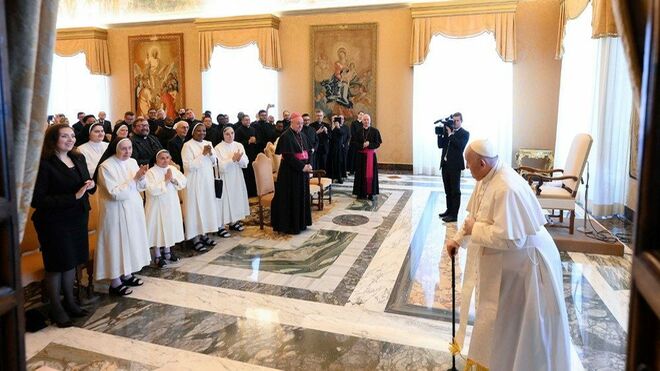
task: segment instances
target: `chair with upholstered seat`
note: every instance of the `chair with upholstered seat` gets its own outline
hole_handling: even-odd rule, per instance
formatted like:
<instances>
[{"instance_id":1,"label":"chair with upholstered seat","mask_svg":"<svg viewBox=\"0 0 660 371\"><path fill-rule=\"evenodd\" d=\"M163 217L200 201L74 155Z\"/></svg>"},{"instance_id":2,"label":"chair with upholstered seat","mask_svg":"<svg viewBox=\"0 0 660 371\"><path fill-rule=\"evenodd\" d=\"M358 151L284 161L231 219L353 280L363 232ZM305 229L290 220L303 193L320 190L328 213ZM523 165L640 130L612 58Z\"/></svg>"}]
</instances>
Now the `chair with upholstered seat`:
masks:
<instances>
[{"instance_id":1,"label":"chair with upholstered seat","mask_svg":"<svg viewBox=\"0 0 660 371\"><path fill-rule=\"evenodd\" d=\"M272 162L264 153L259 153L252 164L254 171L257 191L259 212L259 217L260 229L263 229L264 225L264 220L263 211L264 207L270 207L273 199L275 190L273 177Z\"/></svg>"},{"instance_id":2,"label":"chair with upholstered seat","mask_svg":"<svg viewBox=\"0 0 660 371\"><path fill-rule=\"evenodd\" d=\"M582 176L589 154L593 140L591 136L587 134L578 134L573 139L564 169L553 169L545 170L526 167L521 167L517 169L533 188L536 194L542 208L553 210L553 212L550 216L559 218L560 223L563 223L563 215L564 211L569 211L569 225L567 226L570 234L574 234L575 204L579 185L582 180ZM559 214L555 215L554 210L559 210ZM560 176L554 176L555 173L560 173ZM565 227L565 225L551 225Z\"/></svg>"}]
</instances>

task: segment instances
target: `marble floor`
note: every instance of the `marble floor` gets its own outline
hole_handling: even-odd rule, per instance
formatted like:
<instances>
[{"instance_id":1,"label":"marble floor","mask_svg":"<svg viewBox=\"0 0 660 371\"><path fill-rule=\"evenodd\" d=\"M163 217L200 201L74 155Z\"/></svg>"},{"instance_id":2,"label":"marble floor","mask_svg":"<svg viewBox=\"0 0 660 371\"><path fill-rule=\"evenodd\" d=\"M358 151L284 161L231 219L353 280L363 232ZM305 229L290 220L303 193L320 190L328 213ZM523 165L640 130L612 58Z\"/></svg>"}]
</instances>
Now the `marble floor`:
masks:
<instances>
[{"instance_id":1,"label":"marble floor","mask_svg":"<svg viewBox=\"0 0 660 371\"><path fill-rule=\"evenodd\" d=\"M282 236L259 228L253 218L247 221L247 229L227 239L217 239L217 247L198 256L183 247L176 248L184 258L177 266L160 270L148 267L139 272L145 283L126 298L108 297L106 283L96 283L96 302L89 307L91 315L76 321L73 328L61 329L51 326L25 336L29 371L46 366L55 369L80 370L243 370L274 369L297 370L447 370L452 363L447 347L451 337L451 260L442 249L443 241L455 231L456 223L443 224L436 215L446 208L441 177L380 174L381 195L372 201L355 200L351 195L352 180L333 186L333 202L321 211L313 210L314 226L297 236ZM624 370L630 278L630 249L621 257L562 252L564 287L572 341L573 370ZM28 305L44 312L37 290L28 288ZM464 206L475 184L465 178L461 184ZM457 259L456 274L459 279L466 259L463 252ZM457 366L460 370L465 362L457 356Z\"/></svg>"}]
</instances>

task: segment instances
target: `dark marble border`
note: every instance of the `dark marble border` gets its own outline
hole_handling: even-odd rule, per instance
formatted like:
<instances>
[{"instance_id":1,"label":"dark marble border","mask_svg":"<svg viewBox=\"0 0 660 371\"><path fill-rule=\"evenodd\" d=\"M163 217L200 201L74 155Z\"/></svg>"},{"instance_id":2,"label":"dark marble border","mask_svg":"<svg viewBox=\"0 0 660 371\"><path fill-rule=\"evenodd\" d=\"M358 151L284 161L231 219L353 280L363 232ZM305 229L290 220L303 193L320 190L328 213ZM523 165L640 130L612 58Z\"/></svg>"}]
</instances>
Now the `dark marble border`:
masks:
<instances>
[{"instance_id":1,"label":"dark marble border","mask_svg":"<svg viewBox=\"0 0 660 371\"><path fill-rule=\"evenodd\" d=\"M381 224L349 270L332 293L319 292L310 290L241 280L226 278L174 270L160 270L149 267L144 267L140 274L153 277L212 286L276 296L337 305L345 305L371 261L381 246L404 207L412 195L412 191L404 189L402 195L390 213L384 218Z\"/></svg>"},{"instance_id":2,"label":"dark marble border","mask_svg":"<svg viewBox=\"0 0 660 371\"><path fill-rule=\"evenodd\" d=\"M112 298L105 294L98 310L103 314L80 325L88 330L104 333L159 345L233 360L250 364L287 370L376 370L447 369L452 359L448 352L423 348L320 330L269 322L166 304L128 298ZM462 369L463 363L459 358L458 364Z\"/></svg>"},{"instance_id":3,"label":"dark marble border","mask_svg":"<svg viewBox=\"0 0 660 371\"><path fill-rule=\"evenodd\" d=\"M384 171L395 171L399 174L407 174L412 175L413 169L413 165L411 164L386 163L379 163L378 165L378 169Z\"/></svg>"}]
</instances>

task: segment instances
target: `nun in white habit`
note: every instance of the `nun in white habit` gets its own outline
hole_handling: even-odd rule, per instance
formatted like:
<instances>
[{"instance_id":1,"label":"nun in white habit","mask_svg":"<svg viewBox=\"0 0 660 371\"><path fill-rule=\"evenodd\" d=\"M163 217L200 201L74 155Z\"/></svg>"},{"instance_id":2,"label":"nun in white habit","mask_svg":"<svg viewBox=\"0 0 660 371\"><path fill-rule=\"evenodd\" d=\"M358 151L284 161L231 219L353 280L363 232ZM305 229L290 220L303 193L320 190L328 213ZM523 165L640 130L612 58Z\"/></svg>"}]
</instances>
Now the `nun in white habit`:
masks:
<instances>
[{"instance_id":1,"label":"nun in white habit","mask_svg":"<svg viewBox=\"0 0 660 371\"><path fill-rule=\"evenodd\" d=\"M225 228L225 225L229 224L230 228L237 231L243 231L244 227L240 220L250 215L249 204L247 190L242 170L248 166L248 158L241 143L234 141L234 129L230 126L223 128L223 141L216 145L215 149L218 160L218 166L220 174L220 178L223 179L223 198L217 199L218 209L218 234L222 237L229 237L230 235Z\"/></svg>"},{"instance_id":2,"label":"nun in white habit","mask_svg":"<svg viewBox=\"0 0 660 371\"><path fill-rule=\"evenodd\" d=\"M103 141L105 137L105 133L103 128L103 124L99 123L95 123L89 126L89 140L77 148L85 157L89 173L93 175L99 162L101 157L108 147L108 143Z\"/></svg>"},{"instance_id":3,"label":"nun in white habit","mask_svg":"<svg viewBox=\"0 0 660 371\"><path fill-rule=\"evenodd\" d=\"M186 178L176 167L171 164L171 157L169 151L162 149L156 155L156 164L146 172L146 202L145 211L149 244L153 249L153 257L154 263L158 268L163 268L167 265L167 261L178 261L178 257L170 251L170 247L184 240L183 219L178 191L186 188ZM162 257L160 247L164 249Z\"/></svg>"},{"instance_id":4,"label":"nun in white habit","mask_svg":"<svg viewBox=\"0 0 660 371\"><path fill-rule=\"evenodd\" d=\"M187 185L184 191L183 204L186 239L192 239L194 251L203 252L208 251L208 246L213 246L217 243L205 235L216 231L218 226L215 196L213 167L215 166L216 158L211 142L204 140L206 133L206 127L200 122L193 127L191 139L184 143L181 155L185 173L187 178Z\"/></svg>"},{"instance_id":5,"label":"nun in white habit","mask_svg":"<svg viewBox=\"0 0 660 371\"><path fill-rule=\"evenodd\" d=\"M100 214L99 218L100 222L95 260L95 276L96 280L107 279L112 279L109 291L110 295L123 296L128 295L133 292L127 287L143 285L142 280L132 275L150 263L150 257L143 203L139 192L146 190L146 179L147 165L139 166L135 160L131 158L132 150L132 142L127 138L114 140L103 155L94 177L99 187Z\"/></svg>"}]
</instances>

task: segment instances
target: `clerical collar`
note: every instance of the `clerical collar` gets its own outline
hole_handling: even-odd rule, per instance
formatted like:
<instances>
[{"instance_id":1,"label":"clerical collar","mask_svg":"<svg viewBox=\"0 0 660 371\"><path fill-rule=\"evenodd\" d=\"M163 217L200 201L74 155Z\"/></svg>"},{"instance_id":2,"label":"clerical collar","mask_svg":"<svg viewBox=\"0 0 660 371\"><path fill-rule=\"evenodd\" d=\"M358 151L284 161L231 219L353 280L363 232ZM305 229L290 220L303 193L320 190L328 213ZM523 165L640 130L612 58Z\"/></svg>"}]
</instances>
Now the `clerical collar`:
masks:
<instances>
[{"instance_id":1,"label":"clerical collar","mask_svg":"<svg viewBox=\"0 0 660 371\"><path fill-rule=\"evenodd\" d=\"M498 158L497 162L485 177L482 180L481 179L482 183L487 183L491 181L497 171L499 171L502 167L502 163Z\"/></svg>"}]
</instances>

